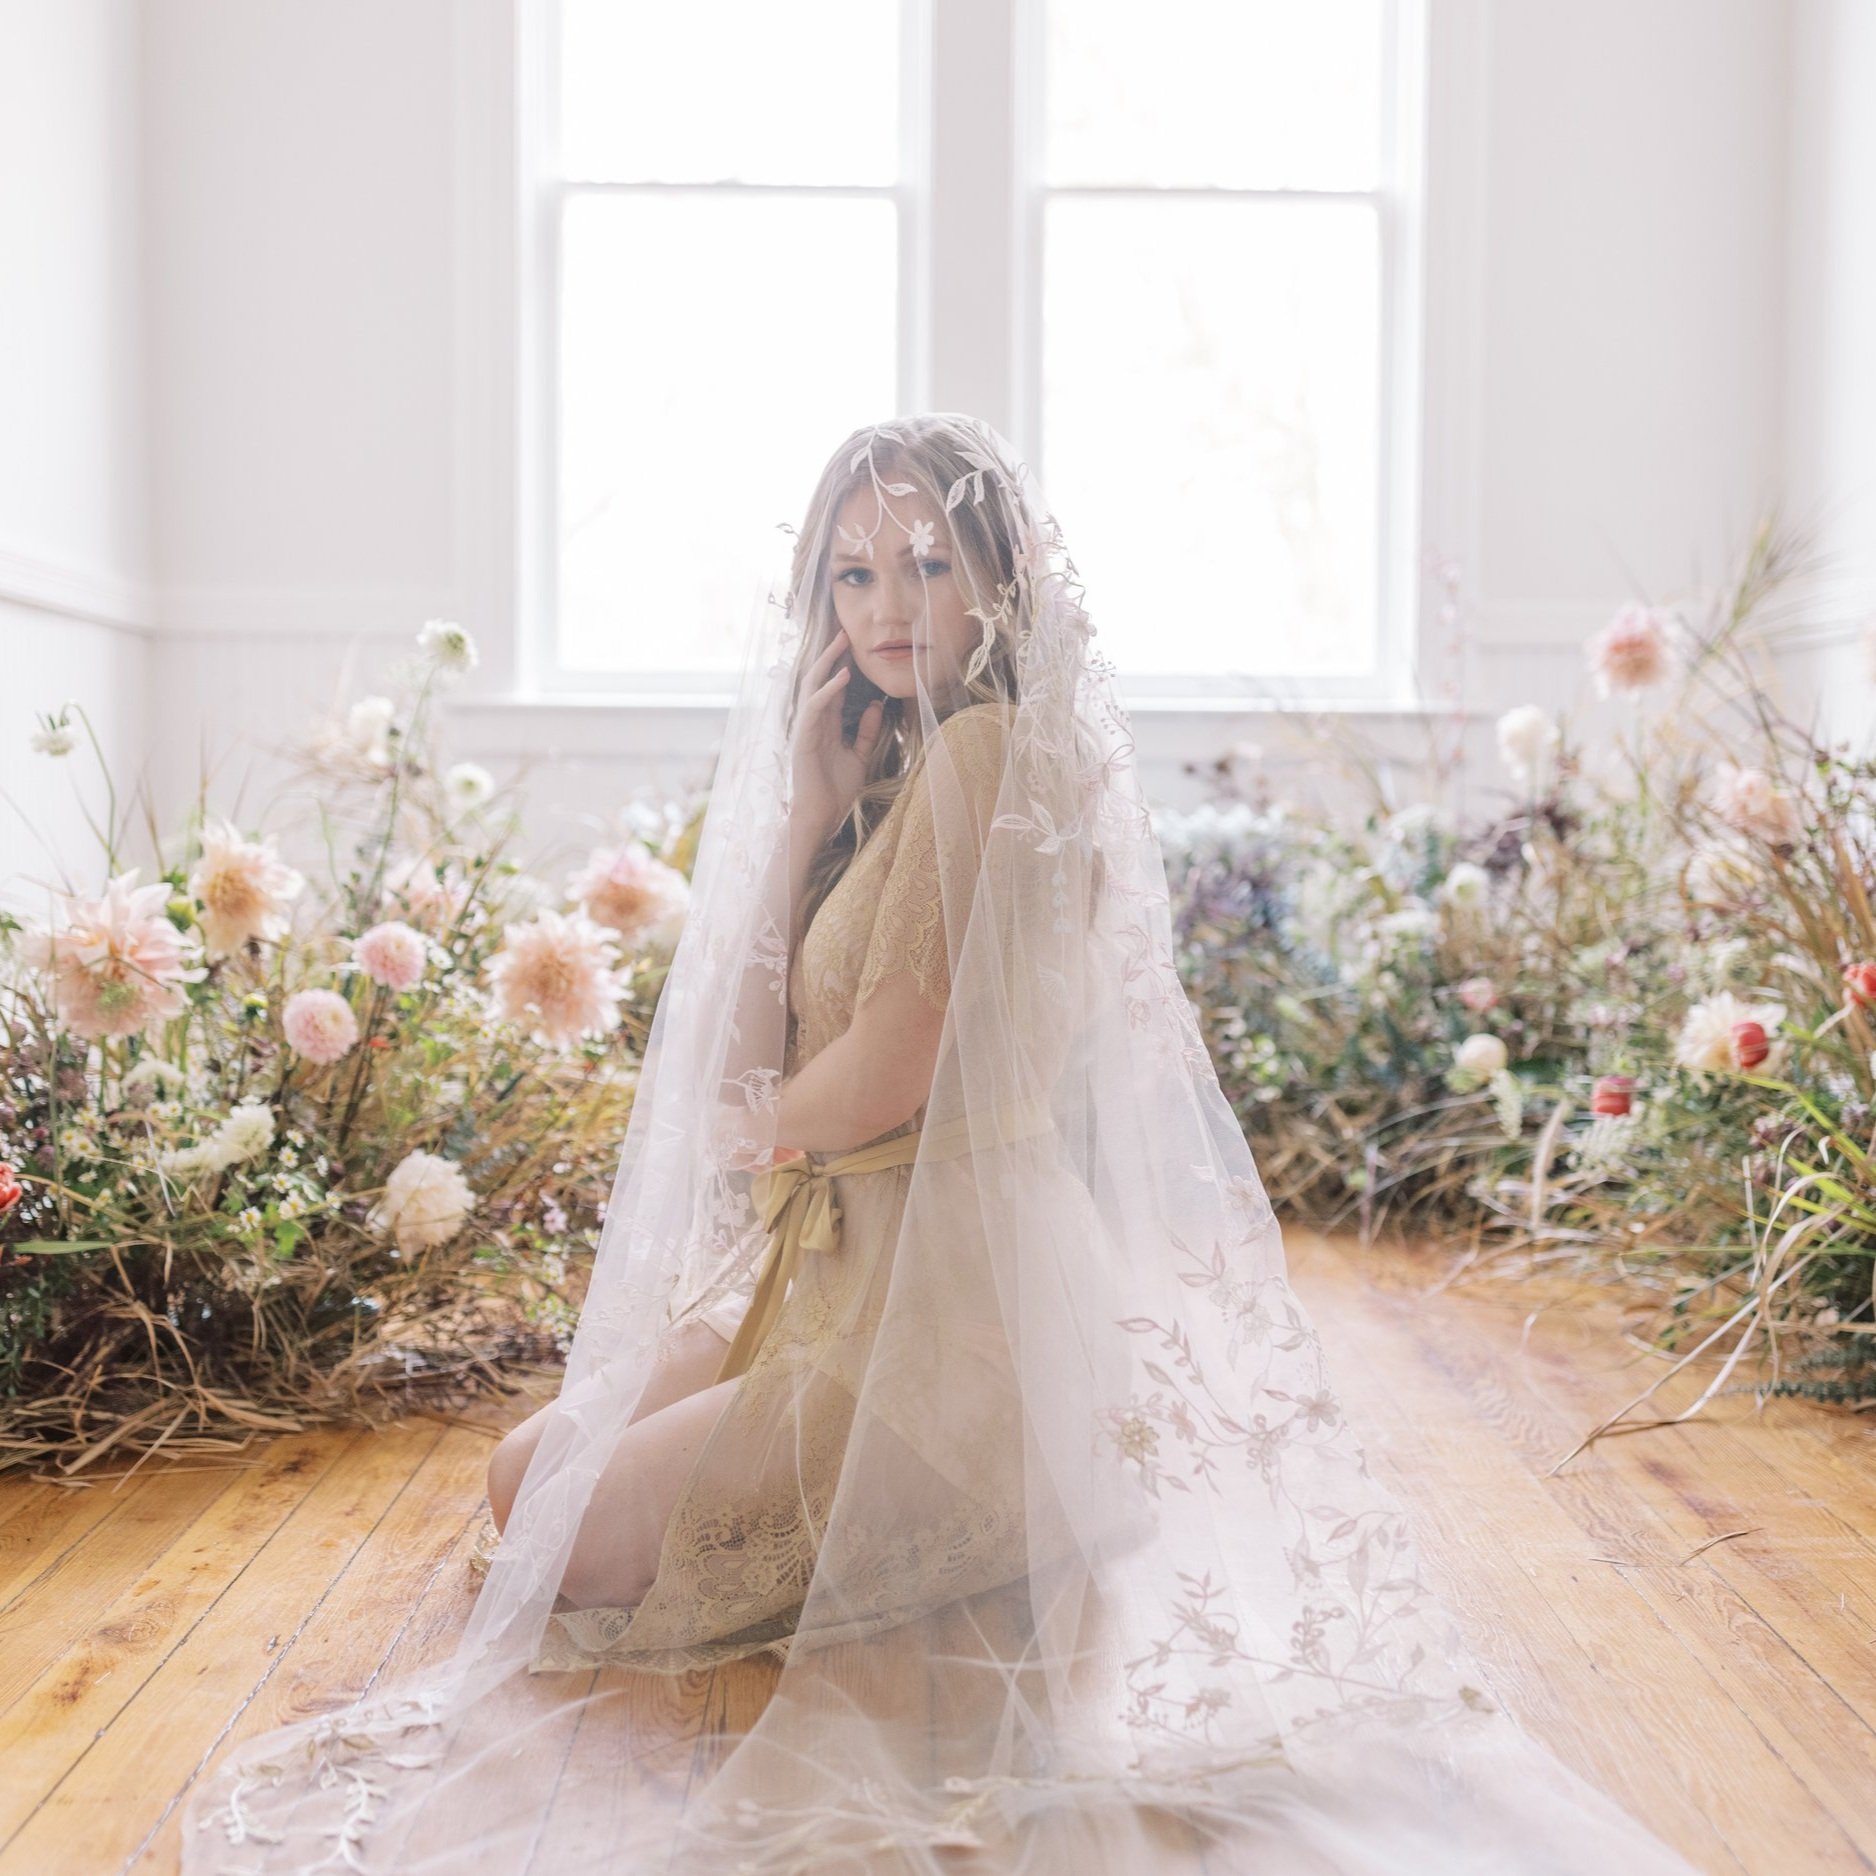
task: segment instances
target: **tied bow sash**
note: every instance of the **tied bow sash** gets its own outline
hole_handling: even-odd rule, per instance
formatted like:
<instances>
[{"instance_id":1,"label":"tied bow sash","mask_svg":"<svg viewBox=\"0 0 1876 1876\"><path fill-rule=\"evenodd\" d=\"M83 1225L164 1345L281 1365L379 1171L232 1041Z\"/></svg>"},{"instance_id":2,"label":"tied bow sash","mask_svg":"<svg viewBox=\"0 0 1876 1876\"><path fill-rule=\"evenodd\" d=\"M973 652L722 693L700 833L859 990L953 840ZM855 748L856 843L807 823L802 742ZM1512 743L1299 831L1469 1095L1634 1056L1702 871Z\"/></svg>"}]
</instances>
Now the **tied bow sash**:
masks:
<instances>
[{"instance_id":1,"label":"tied bow sash","mask_svg":"<svg viewBox=\"0 0 1876 1876\"><path fill-rule=\"evenodd\" d=\"M988 1129L968 1116L882 1139L824 1160L811 1153L777 1162L755 1175L750 1192L769 1243L751 1303L715 1379L720 1382L745 1372L780 1313L785 1296L808 1251L825 1254L839 1250L841 1212L833 1190L833 1179L909 1165L922 1156L929 1160L957 1158L981 1144L1004 1144L1050 1131L1054 1121L1046 1101L1002 1103L994 1110Z\"/></svg>"}]
</instances>

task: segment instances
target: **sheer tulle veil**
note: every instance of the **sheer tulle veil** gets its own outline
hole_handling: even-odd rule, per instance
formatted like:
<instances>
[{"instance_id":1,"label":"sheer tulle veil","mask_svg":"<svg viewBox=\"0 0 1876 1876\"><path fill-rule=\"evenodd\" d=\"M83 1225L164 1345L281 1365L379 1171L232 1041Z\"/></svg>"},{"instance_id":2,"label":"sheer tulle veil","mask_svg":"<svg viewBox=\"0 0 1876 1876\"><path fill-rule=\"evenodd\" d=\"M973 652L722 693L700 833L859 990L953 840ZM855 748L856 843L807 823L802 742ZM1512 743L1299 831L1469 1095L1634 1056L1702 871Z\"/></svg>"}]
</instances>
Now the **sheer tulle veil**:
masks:
<instances>
[{"instance_id":1,"label":"sheer tulle veil","mask_svg":"<svg viewBox=\"0 0 1876 1876\"><path fill-rule=\"evenodd\" d=\"M977 419L942 412L866 426L835 450L754 619L696 857L689 917L660 1000L565 1382L458 1648L436 1667L388 1677L343 1709L236 1746L197 1789L184 1830L187 1871L539 1872L1025 1871L1528 1872L1685 1876L1687 1864L1517 1725L1427 1581L1403 1510L1370 1474L1317 1332L1288 1285L1279 1230L1175 969L1163 861L1142 794L1127 715L1062 533L1010 445ZM594 1621L562 1587L581 1518L678 1311L751 1295L772 1241L774 1112L789 1063L789 971L802 911L786 860L800 676L834 632L830 565L837 551L883 557L908 542L962 584L979 636L961 672L936 673L923 652L842 839L859 851L898 796L895 869L923 869L870 976L925 965L944 1001L942 1042L864 1331L783 1311L692 1470L686 1498L725 1519L780 1492L807 1537L783 1613L725 1625L668 1597ZM878 496L870 546L836 539L835 517L857 489Z\"/></svg>"}]
</instances>

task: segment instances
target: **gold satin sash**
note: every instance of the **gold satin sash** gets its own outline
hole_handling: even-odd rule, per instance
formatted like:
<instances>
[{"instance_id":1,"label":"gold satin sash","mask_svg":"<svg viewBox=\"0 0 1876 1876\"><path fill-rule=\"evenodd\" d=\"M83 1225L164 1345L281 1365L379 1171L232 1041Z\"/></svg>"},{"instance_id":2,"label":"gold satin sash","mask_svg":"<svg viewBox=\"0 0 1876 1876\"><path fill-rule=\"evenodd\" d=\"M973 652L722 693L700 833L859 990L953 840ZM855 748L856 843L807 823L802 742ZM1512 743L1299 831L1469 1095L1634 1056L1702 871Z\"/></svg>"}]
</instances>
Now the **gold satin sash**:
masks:
<instances>
[{"instance_id":1,"label":"gold satin sash","mask_svg":"<svg viewBox=\"0 0 1876 1876\"><path fill-rule=\"evenodd\" d=\"M924 1158L949 1159L970 1152L983 1131L982 1123L965 1116L877 1141L823 1160L811 1153L781 1161L756 1174L751 1189L758 1216L771 1237L750 1305L715 1379L720 1382L745 1372L779 1314L786 1294L807 1251L826 1253L839 1249L840 1209L834 1195L831 1179L887 1169ZM993 1113L994 1143L1008 1143L1051 1130L1054 1122L1046 1101L1001 1103Z\"/></svg>"}]
</instances>

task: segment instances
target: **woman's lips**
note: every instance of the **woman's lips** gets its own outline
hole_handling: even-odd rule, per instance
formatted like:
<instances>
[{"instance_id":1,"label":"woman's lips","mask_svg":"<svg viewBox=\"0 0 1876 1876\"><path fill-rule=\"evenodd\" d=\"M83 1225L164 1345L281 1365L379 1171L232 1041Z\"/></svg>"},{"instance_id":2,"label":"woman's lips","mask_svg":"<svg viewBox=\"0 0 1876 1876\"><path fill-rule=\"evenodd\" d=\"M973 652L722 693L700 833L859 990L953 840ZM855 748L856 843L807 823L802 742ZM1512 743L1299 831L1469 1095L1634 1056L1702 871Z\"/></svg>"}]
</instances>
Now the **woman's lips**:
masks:
<instances>
[{"instance_id":1,"label":"woman's lips","mask_svg":"<svg viewBox=\"0 0 1876 1876\"><path fill-rule=\"evenodd\" d=\"M895 658L910 657L914 647L908 643L883 645L875 648L874 656Z\"/></svg>"}]
</instances>

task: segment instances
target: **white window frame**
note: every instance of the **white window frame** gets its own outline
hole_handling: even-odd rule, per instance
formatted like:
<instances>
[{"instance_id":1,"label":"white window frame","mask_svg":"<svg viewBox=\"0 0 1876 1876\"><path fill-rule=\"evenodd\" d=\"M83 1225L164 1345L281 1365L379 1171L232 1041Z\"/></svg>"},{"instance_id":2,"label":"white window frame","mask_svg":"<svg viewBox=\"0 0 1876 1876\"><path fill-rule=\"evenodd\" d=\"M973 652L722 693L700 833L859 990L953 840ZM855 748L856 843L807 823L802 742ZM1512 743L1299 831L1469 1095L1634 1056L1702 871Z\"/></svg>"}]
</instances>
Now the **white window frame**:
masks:
<instances>
[{"instance_id":1,"label":"white window frame","mask_svg":"<svg viewBox=\"0 0 1876 1876\"><path fill-rule=\"evenodd\" d=\"M1382 180L1370 198L1379 223L1382 334L1376 669L1357 679L1120 676L1123 700L1133 712L1232 715L1290 705L1391 712L1417 708L1437 686L1447 653L1421 633L1422 538L1467 549L1474 410L1455 409L1462 433L1430 449L1421 416L1439 384L1470 382L1478 308L1465 262L1476 259L1477 196L1469 191L1438 237L1448 253L1447 334L1436 356L1427 343L1429 176L1436 170L1474 184L1482 148L1481 73L1486 14L1482 0L1389 0ZM899 392L902 408L970 409L1006 433L1048 486L1047 464L1039 460L1042 218L1050 194L1144 194L1150 189L1071 189L1044 185L1040 169L1042 0L890 0L901 8L902 162L898 184L831 190L893 199L899 215ZM731 692L723 673L572 671L559 660L554 556L559 228L562 202L573 192L687 188L693 185L566 184L558 176L555 82L559 0L528 0L513 12L514 304L512 642L485 697L721 712ZM1453 70L1457 117L1442 136L1428 108L1443 63ZM1320 192L1214 190L1176 193L1276 198ZM765 194L767 185L716 184L701 187Z\"/></svg>"}]
</instances>

